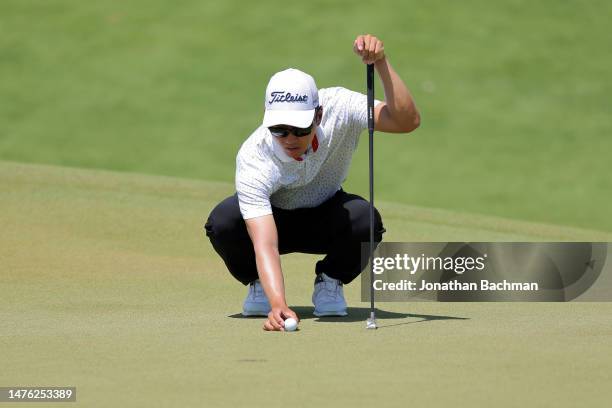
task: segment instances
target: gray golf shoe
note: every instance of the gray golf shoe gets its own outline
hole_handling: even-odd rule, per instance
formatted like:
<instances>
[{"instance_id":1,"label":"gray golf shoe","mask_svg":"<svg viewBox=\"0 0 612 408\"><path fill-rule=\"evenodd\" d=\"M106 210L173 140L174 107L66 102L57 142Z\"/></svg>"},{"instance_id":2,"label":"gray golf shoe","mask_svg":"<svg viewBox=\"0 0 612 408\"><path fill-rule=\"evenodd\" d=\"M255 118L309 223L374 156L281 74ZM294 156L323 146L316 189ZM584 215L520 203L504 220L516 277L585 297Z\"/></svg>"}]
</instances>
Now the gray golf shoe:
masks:
<instances>
[{"instance_id":1,"label":"gray golf shoe","mask_svg":"<svg viewBox=\"0 0 612 408\"><path fill-rule=\"evenodd\" d=\"M245 316L268 316L268 314L271 310L270 304L266 296L259 280L255 280L249 284L249 288L247 296L244 301L242 315Z\"/></svg>"},{"instance_id":2,"label":"gray golf shoe","mask_svg":"<svg viewBox=\"0 0 612 408\"><path fill-rule=\"evenodd\" d=\"M343 285L341 281L332 278L323 273L321 273L316 277L314 285L314 291L312 296L312 300L315 307L313 314L318 317L325 316L347 316L347 306L343 292Z\"/></svg>"}]
</instances>

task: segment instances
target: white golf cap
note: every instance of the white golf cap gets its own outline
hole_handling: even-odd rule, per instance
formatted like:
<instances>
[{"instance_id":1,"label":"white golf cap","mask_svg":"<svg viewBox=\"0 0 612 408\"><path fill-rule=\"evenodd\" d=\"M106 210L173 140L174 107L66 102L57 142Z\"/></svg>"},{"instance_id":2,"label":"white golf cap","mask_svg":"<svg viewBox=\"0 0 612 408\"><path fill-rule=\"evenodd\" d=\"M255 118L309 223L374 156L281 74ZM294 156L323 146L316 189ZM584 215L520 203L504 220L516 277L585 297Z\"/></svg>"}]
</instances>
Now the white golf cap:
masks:
<instances>
[{"instance_id":1,"label":"white golf cap","mask_svg":"<svg viewBox=\"0 0 612 408\"><path fill-rule=\"evenodd\" d=\"M314 118L314 113L319 104L318 90L314 80L311 76L297 69L290 68L273 75L269 82L266 90L265 103L265 112L263 122L263 126L268 127L282 124L302 128L306 128L310 126Z\"/></svg>"}]
</instances>

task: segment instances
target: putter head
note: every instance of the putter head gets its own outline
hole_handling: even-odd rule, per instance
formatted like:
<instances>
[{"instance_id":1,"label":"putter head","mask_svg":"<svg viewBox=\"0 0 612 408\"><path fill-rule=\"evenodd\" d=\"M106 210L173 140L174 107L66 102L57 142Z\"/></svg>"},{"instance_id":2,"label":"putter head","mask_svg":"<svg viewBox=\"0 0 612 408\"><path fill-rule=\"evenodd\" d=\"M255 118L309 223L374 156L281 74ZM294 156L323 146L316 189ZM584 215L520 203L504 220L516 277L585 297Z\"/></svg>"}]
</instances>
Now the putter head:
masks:
<instances>
[{"instance_id":1,"label":"putter head","mask_svg":"<svg viewBox=\"0 0 612 408\"><path fill-rule=\"evenodd\" d=\"M366 324L366 328L369 329L377 329L377 324L374 312L371 312L370 318L367 319Z\"/></svg>"}]
</instances>

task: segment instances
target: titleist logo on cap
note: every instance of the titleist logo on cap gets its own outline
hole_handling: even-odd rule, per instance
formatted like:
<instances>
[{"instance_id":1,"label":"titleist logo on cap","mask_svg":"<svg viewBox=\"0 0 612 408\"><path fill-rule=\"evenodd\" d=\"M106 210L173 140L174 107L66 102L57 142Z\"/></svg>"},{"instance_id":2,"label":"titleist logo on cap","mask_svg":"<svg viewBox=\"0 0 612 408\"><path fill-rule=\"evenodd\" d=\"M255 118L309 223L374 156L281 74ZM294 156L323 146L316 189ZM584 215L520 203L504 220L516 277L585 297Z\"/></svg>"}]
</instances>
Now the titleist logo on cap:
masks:
<instances>
[{"instance_id":1,"label":"titleist logo on cap","mask_svg":"<svg viewBox=\"0 0 612 408\"><path fill-rule=\"evenodd\" d=\"M302 103L308 103L308 95L294 95L289 92L283 91L275 91L271 93L271 99L267 102L270 104L277 102Z\"/></svg>"}]
</instances>

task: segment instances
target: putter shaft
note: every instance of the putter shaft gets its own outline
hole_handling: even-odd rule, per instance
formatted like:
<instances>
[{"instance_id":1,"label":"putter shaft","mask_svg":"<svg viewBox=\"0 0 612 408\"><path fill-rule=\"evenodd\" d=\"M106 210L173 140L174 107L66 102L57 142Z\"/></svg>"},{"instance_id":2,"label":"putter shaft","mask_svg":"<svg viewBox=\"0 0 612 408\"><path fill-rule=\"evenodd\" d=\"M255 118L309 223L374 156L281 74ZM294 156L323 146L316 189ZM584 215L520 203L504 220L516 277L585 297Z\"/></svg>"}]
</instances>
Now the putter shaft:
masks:
<instances>
[{"instance_id":1,"label":"putter shaft","mask_svg":"<svg viewBox=\"0 0 612 408\"><path fill-rule=\"evenodd\" d=\"M367 327L370 328L370 320L376 329L374 293L373 281L374 277L373 265L374 239L375 212L374 207L374 157L373 146L374 142L373 138L375 125L374 120L374 68L373 64L367 64L367 110L368 120L369 142L369 178L370 200L370 244L369 248L370 270L370 319L368 319Z\"/></svg>"}]
</instances>

